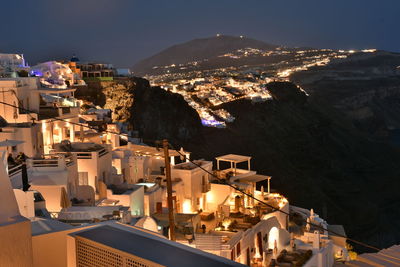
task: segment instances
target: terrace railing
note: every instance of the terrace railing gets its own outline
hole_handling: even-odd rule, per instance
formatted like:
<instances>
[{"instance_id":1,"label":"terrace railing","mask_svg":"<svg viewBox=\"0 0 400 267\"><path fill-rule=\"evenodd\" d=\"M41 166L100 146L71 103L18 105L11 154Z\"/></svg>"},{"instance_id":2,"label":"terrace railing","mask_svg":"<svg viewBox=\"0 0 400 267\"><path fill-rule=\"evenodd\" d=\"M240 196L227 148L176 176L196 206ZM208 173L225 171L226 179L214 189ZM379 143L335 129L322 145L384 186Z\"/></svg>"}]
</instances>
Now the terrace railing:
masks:
<instances>
[{"instance_id":1,"label":"terrace railing","mask_svg":"<svg viewBox=\"0 0 400 267\"><path fill-rule=\"evenodd\" d=\"M99 157L101 157L107 154L109 152L105 149L103 149L99 151Z\"/></svg>"},{"instance_id":2,"label":"terrace railing","mask_svg":"<svg viewBox=\"0 0 400 267\"><path fill-rule=\"evenodd\" d=\"M13 175L14 176L18 174L21 173L22 169L22 164L18 164L20 165L16 165L8 168L8 172L10 179Z\"/></svg>"}]
</instances>

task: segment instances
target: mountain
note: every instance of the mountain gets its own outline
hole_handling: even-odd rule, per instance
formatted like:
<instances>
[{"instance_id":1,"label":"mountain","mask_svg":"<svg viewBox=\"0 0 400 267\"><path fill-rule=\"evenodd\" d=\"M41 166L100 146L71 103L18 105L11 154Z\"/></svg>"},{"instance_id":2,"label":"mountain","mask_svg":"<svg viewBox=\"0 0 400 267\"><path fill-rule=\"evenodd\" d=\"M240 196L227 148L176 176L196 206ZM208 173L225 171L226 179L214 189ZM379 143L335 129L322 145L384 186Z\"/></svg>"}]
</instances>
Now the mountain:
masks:
<instances>
[{"instance_id":1,"label":"mountain","mask_svg":"<svg viewBox=\"0 0 400 267\"><path fill-rule=\"evenodd\" d=\"M192 40L184 43L172 46L156 54L137 63L132 70L137 75L142 75L154 72L154 66L166 66L184 64L190 62L202 61L217 57L224 54L233 52L240 49L244 49L248 47L265 50L273 50L279 46L268 44L264 42L244 37L238 37L223 35L218 36Z\"/></svg>"}]
</instances>

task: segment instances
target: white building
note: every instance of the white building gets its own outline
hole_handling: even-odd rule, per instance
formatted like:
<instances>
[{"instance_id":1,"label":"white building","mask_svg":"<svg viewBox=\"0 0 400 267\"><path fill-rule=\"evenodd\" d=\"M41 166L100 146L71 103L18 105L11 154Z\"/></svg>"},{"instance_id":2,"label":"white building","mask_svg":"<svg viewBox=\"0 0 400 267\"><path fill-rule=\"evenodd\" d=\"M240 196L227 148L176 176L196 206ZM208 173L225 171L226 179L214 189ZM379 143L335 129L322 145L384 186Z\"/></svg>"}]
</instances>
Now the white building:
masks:
<instances>
[{"instance_id":1,"label":"white building","mask_svg":"<svg viewBox=\"0 0 400 267\"><path fill-rule=\"evenodd\" d=\"M26 63L23 54L8 54L0 53L0 77L6 76L15 76L15 72L23 70L27 71L28 69L29 71L29 67Z\"/></svg>"},{"instance_id":2,"label":"white building","mask_svg":"<svg viewBox=\"0 0 400 267\"><path fill-rule=\"evenodd\" d=\"M46 208L49 212L54 212L56 213L66 206L70 205L69 200L77 196L78 188L78 172L76 156L72 155L67 156L63 155L43 155L43 158L35 158L27 159L26 165L27 169L28 182L30 185L29 190L38 191L45 198ZM22 165L18 165L8 170L9 175L13 188L18 189L24 188L22 176Z\"/></svg>"},{"instance_id":3,"label":"white building","mask_svg":"<svg viewBox=\"0 0 400 267\"><path fill-rule=\"evenodd\" d=\"M94 193L99 193L99 183L100 181L106 184L112 184L113 174L112 176L111 159L111 154L108 146L91 143L80 143L76 142L74 143L57 144L52 152L52 153L56 154L63 153L69 153L75 155L77 159L78 173L79 176L78 181L78 186L90 186Z\"/></svg>"},{"instance_id":4,"label":"white building","mask_svg":"<svg viewBox=\"0 0 400 267\"><path fill-rule=\"evenodd\" d=\"M171 171L171 179L176 180L180 179L182 182L184 188L183 195L177 195L176 197L178 202L176 205L177 210L183 213L192 213L197 211L201 209L205 210L207 201L206 197L206 193L210 190L209 173L206 172L212 172L212 162L208 161L200 160L195 160L194 163L188 162L183 163L172 166ZM198 167L197 165L201 166L202 168Z\"/></svg>"}]
</instances>

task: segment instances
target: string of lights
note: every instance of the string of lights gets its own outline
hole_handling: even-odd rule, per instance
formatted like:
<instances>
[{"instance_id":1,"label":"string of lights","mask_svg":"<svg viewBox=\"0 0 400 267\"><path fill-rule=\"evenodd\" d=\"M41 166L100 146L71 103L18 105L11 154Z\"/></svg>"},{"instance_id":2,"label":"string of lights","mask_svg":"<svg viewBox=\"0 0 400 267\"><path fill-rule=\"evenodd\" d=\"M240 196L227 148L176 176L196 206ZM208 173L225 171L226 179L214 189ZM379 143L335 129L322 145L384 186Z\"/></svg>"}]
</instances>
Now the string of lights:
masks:
<instances>
[{"instance_id":1,"label":"string of lights","mask_svg":"<svg viewBox=\"0 0 400 267\"><path fill-rule=\"evenodd\" d=\"M220 182L228 186L252 199L270 208L274 211L282 213L290 217L290 212L284 211L264 201L257 198L251 194L241 189L230 183L225 179L221 179L215 174L202 167L202 166L194 161L190 160L188 161L193 164L208 174L215 178ZM325 228L320 225L311 222L303 221L307 224L321 230L340 237L345 238L349 241L359 245L376 251L380 251L381 249L363 242L343 235L334 231ZM86 128L92 129L97 131L98 129L94 127L80 123L71 122L65 119L55 117L51 116L47 116L46 120L60 121L67 122L71 124ZM0 100L0 104L20 109L30 113L34 113L36 112L20 107L1 101ZM103 132L117 135L125 137L134 137L127 134L122 134L118 132L107 130L100 130ZM175 150L181 157L186 157L186 155L176 149L169 143L171 149ZM391 258L400 260L400 258L385 254L381 252L384 255ZM158 147L161 141L151 141Z\"/></svg>"}]
</instances>

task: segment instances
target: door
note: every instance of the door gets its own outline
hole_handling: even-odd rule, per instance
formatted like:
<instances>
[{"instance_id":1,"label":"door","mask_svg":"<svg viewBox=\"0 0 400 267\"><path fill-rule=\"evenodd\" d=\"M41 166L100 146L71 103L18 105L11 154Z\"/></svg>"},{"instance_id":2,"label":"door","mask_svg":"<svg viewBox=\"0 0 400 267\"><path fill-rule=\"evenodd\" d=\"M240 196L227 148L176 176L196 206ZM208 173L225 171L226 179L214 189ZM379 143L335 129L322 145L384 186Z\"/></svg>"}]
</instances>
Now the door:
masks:
<instances>
[{"instance_id":1,"label":"door","mask_svg":"<svg viewBox=\"0 0 400 267\"><path fill-rule=\"evenodd\" d=\"M250 248L247 248L246 253L246 265L250 266Z\"/></svg>"},{"instance_id":2,"label":"door","mask_svg":"<svg viewBox=\"0 0 400 267\"><path fill-rule=\"evenodd\" d=\"M78 175L79 179L78 177L79 185L88 185L88 172L79 172Z\"/></svg>"},{"instance_id":3,"label":"door","mask_svg":"<svg viewBox=\"0 0 400 267\"><path fill-rule=\"evenodd\" d=\"M258 232L257 235L257 242L259 254L260 254L262 258L263 255L263 251L262 240L262 236L261 232Z\"/></svg>"}]
</instances>

